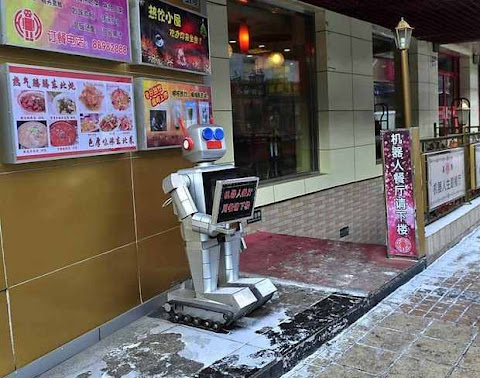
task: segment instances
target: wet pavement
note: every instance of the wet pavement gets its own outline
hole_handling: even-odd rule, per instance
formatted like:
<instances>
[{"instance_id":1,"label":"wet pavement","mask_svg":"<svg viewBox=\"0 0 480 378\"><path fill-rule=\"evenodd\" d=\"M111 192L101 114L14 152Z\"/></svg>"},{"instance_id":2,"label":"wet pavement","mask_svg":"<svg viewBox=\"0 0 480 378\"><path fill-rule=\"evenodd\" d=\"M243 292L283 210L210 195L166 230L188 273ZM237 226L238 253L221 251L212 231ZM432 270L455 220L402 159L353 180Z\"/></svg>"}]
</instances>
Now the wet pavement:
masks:
<instances>
[{"instance_id":1,"label":"wet pavement","mask_svg":"<svg viewBox=\"0 0 480 378\"><path fill-rule=\"evenodd\" d=\"M160 310L141 318L41 376L54 378L76 377L80 378L95 377L176 377L247 376L278 362L277 346L289 344L299 332L284 333L277 325L288 322L308 309L314 304L328 298L330 294L314 288L277 284L279 291L268 304L238 322L230 332L223 334L172 323L164 319L165 314Z\"/></svg>"},{"instance_id":2,"label":"wet pavement","mask_svg":"<svg viewBox=\"0 0 480 378\"><path fill-rule=\"evenodd\" d=\"M250 244L250 248L262 248L273 241L278 245L279 256L273 256L273 250L263 250L263 258L278 270L269 270L278 289L273 299L264 306L235 323L232 329L224 333L218 333L169 322L164 311L160 309L136 321L42 375L41 378L134 377L170 377L174 378L191 377L205 378L228 377L254 377L258 378L279 377L327 342L346 329L381 300L424 268L425 261L386 260L384 247L334 242L305 238L285 239L283 235L272 238L272 234L264 234L263 242ZM242 268L257 266L247 250L242 257ZM322 279L322 272L313 273L316 264L320 264L326 278ZM288 263L294 266L285 275L279 274ZM328 247L332 247L330 256L326 255ZM359 264L355 273L353 267L355 263Z\"/></svg>"},{"instance_id":3,"label":"wet pavement","mask_svg":"<svg viewBox=\"0 0 480 378\"><path fill-rule=\"evenodd\" d=\"M240 265L241 271L249 274L275 277L284 280L307 283L339 291L346 291L367 294L373 292L399 274L415 264L413 260L387 258L387 250L385 245L365 244L310 238L263 232L259 232L247 236L248 249L242 253Z\"/></svg>"},{"instance_id":4,"label":"wet pavement","mask_svg":"<svg viewBox=\"0 0 480 378\"><path fill-rule=\"evenodd\" d=\"M324 345L282 377L287 378L335 378L339 377L358 378L376 377L427 378L467 378L480 377L480 338L479 334L480 308L480 229L478 229L424 271L389 296L352 326Z\"/></svg>"}]
</instances>

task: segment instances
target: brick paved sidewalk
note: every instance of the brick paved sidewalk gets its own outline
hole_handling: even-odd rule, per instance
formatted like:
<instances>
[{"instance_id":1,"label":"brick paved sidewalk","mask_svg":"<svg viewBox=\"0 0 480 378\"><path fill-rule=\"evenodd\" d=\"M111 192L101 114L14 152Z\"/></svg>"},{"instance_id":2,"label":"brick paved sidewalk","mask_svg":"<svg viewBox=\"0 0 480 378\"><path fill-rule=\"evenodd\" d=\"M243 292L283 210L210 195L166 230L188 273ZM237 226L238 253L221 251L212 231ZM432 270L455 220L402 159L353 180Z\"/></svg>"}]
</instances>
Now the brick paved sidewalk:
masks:
<instances>
[{"instance_id":1,"label":"brick paved sidewalk","mask_svg":"<svg viewBox=\"0 0 480 378\"><path fill-rule=\"evenodd\" d=\"M351 327L306 359L283 378L327 378L406 377L439 378L443 377L466 378L480 378L480 338L478 329L480 317L480 227L414 279L388 297Z\"/></svg>"}]
</instances>

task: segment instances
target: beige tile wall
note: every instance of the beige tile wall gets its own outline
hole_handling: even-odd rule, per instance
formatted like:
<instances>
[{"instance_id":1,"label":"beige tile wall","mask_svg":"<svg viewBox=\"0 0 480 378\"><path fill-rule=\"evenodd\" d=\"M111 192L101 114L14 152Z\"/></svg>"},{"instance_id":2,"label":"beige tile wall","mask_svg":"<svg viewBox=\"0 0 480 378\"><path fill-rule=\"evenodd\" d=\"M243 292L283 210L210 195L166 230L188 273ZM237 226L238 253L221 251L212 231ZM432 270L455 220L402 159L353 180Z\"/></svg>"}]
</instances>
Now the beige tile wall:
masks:
<instances>
[{"instance_id":1,"label":"beige tile wall","mask_svg":"<svg viewBox=\"0 0 480 378\"><path fill-rule=\"evenodd\" d=\"M420 136L423 138L434 136L434 123L438 124L438 53L434 52L432 43L422 41L412 38L411 47L409 51L409 61L412 104L412 120L413 126L418 126L420 129Z\"/></svg>"},{"instance_id":2,"label":"beige tile wall","mask_svg":"<svg viewBox=\"0 0 480 378\"><path fill-rule=\"evenodd\" d=\"M376 165L375 150L375 134L373 112L373 106L372 25L349 17L325 10L316 12L317 61L317 78L319 109L318 115L320 172L326 175L330 186L341 185L382 175L381 165ZM317 179L326 182L323 177Z\"/></svg>"},{"instance_id":3,"label":"beige tile wall","mask_svg":"<svg viewBox=\"0 0 480 378\"><path fill-rule=\"evenodd\" d=\"M209 20L212 72L210 79L211 80L213 104L213 113L215 121L224 127L227 144L227 154L218 163L234 163L233 132L232 105L231 100L230 77L230 69L228 52L227 48L228 44L228 25L226 0L208 0L206 4Z\"/></svg>"},{"instance_id":4,"label":"beige tile wall","mask_svg":"<svg viewBox=\"0 0 480 378\"><path fill-rule=\"evenodd\" d=\"M460 96L465 97L469 99L471 104L471 126L480 126L479 111L479 90L478 85L479 83L478 78L479 66L474 64L472 56L462 56L460 60Z\"/></svg>"}]
</instances>

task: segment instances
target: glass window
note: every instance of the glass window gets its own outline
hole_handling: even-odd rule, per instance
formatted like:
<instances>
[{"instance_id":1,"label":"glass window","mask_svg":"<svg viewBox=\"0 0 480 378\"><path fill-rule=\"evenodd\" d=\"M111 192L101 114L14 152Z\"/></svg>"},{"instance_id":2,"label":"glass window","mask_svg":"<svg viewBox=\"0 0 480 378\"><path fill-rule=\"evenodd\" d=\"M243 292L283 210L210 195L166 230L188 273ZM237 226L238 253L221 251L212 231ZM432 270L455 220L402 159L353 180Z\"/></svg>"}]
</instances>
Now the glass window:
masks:
<instances>
[{"instance_id":1,"label":"glass window","mask_svg":"<svg viewBox=\"0 0 480 378\"><path fill-rule=\"evenodd\" d=\"M380 130L395 129L396 104L395 83L395 61L394 52L396 47L393 37L384 36L384 35L373 34L373 69L374 81L375 127L376 149L376 155L377 161L381 161L382 156L381 139Z\"/></svg>"},{"instance_id":2,"label":"glass window","mask_svg":"<svg viewBox=\"0 0 480 378\"><path fill-rule=\"evenodd\" d=\"M439 71L450 72L454 72L455 70L455 62L456 58L454 56L446 54L440 53L439 52L438 59L438 69Z\"/></svg>"},{"instance_id":3,"label":"glass window","mask_svg":"<svg viewBox=\"0 0 480 378\"><path fill-rule=\"evenodd\" d=\"M257 1L242 2L233 0L228 2L229 51L233 117L235 160L237 166L247 174L254 174L263 179L272 179L316 170L316 152L314 125L315 108L313 98L315 78L314 67L314 19L308 15L274 7Z\"/></svg>"},{"instance_id":4,"label":"glass window","mask_svg":"<svg viewBox=\"0 0 480 378\"><path fill-rule=\"evenodd\" d=\"M451 108L453 102L459 95L459 57L457 56L446 53L439 53L438 58L438 87L439 109L439 126L438 135L442 136L457 132L455 131Z\"/></svg>"}]
</instances>

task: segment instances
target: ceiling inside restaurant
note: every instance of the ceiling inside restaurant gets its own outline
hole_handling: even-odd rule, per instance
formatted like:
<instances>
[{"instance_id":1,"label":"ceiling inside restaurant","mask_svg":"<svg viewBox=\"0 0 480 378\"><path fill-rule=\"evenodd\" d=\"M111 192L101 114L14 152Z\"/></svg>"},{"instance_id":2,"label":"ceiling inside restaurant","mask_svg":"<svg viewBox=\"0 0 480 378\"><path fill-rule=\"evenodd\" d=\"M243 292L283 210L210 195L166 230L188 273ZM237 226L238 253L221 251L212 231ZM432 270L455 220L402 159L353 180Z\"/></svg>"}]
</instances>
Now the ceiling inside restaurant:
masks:
<instances>
[{"instance_id":1,"label":"ceiling inside restaurant","mask_svg":"<svg viewBox=\"0 0 480 378\"><path fill-rule=\"evenodd\" d=\"M392 29L398 24L400 17L404 17L411 26L415 28L414 36L420 39L441 43L456 43L480 40L480 0L475 0L302 0L308 3Z\"/></svg>"}]
</instances>

